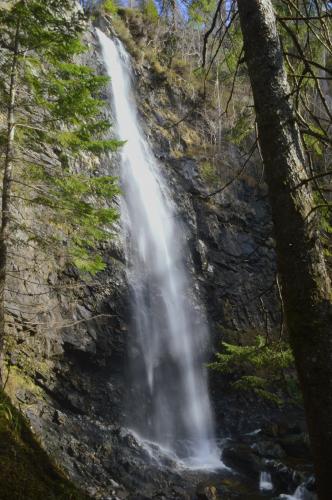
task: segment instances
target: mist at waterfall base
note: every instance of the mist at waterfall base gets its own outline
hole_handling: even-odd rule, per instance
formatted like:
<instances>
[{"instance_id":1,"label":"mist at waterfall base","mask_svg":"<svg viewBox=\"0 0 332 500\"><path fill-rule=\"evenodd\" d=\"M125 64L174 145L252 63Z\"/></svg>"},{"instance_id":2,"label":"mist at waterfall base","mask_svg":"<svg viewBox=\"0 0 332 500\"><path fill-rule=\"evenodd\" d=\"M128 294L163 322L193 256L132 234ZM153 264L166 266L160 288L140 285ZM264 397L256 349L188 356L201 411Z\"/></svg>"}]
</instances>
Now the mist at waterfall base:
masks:
<instances>
[{"instance_id":1,"label":"mist at waterfall base","mask_svg":"<svg viewBox=\"0 0 332 500\"><path fill-rule=\"evenodd\" d=\"M132 78L130 57L119 40L113 41L97 29L107 72L111 78L112 106L117 137L127 141L121 150L121 182L123 194L121 214L126 234L126 253L128 282L131 289L132 323L130 334L132 338L132 347L129 352L131 379L132 402L136 401L132 414L136 416L127 423L146 443L158 443L160 448L181 459L188 467L215 468L223 466L214 436L214 426L204 365L206 348L208 344L208 332L204 312L195 295L195 288L186 272L185 259L188 255L183 229L177 221L175 210L159 165L142 131L132 88Z\"/></svg>"}]
</instances>

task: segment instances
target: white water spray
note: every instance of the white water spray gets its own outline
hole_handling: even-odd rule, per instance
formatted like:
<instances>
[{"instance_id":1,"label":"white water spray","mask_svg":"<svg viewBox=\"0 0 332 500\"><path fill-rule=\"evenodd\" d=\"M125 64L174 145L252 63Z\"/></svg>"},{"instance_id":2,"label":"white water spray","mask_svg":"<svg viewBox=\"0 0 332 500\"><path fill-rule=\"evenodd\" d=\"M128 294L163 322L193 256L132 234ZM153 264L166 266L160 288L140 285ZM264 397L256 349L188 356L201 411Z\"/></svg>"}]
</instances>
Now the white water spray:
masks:
<instances>
[{"instance_id":1,"label":"white water spray","mask_svg":"<svg viewBox=\"0 0 332 500\"><path fill-rule=\"evenodd\" d=\"M98 29L97 32L107 71L110 76L117 135L121 139L127 141L121 151L121 180L124 196L123 219L128 238L126 252L129 282L132 289L133 315L133 329L137 336L140 353L136 358L136 384L146 388L146 399L149 407L141 422L130 423L142 436L178 452L195 466L220 463L214 439L213 421L204 366L204 354L208 333L205 318L194 296L193 287L185 270L184 261L188 252L181 230L176 221L175 214L165 181L160 172L160 167L145 137L139 122L135 100L131 85L132 78L130 57L120 42L111 40Z\"/></svg>"},{"instance_id":2,"label":"white water spray","mask_svg":"<svg viewBox=\"0 0 332 500\"><path fill-rule=\"evenodd\" d=\"M268 491L273 490L273 485L271 477L271 474L267 472L261 472L260 475L259 485L259 489L262 491Z\"/></svg>"},{"instance_id":3,"label":"white water spray","mask_svg":"<svg viewBox=\"0 0 332 500\"><path fill-rule=\"evenodd\" d=\"M313 493L309 492L305 486L305 484L300 484L296 489L293 495L283 494L279 495L278 499L283 500L313 500L317 499L317 497L315 493Z\"/></svg>"}]
</instances>

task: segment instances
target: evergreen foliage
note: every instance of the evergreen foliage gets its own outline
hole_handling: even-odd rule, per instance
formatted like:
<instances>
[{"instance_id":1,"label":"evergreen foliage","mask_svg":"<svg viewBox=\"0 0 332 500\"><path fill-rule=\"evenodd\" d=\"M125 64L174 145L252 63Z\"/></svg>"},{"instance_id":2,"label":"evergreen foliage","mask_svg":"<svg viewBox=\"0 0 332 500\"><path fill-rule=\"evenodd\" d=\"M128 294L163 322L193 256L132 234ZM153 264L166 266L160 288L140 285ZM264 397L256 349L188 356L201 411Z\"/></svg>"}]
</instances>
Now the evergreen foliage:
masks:
<instances>
[{"instance_id":1,"label":"evergreen foliage","mask_svg":"<svg viewBox=\"0 0 332 500\"><path fill-rule=\"evenodd\" d=\"M77 173L75 166L83 153L105 153L116 150L120 143L109 137L110 123L101 117L103 102L98 95L107 82L107 78L94 75L91 69L76 62L77 58L85 49L81 39L84 24L80 12L75 9L75 3L69 0L44 2L37 0L17 1L10 9L0 9L1 41L4 53L1 69L4 74L9 74L15 60L15 87L14 122L15 136L13 146L13 190L18 198L23 197L35 206L46 207L50 226L46 241L63 249L65 240L67 258L84 271L96 272L104 267L102 259L96 250L99 241L110 239L110 228L117 217L116 211L108 206L113 197L119 193L116 180L109 176L95 177L90 174ZM3 110L6 114L9 103L10 83L5 81L0 89ZM55 150L60 161L51 164L42 160L44 148L49 148L50 156ZM1 131L1 144L4 152L8 147L8 130L4 127ZM15 227L25 230L25 223L15 220ZM38 234L29 238L42 239ZM19 182L24 178L24 188Z\"/></svg>"},{"instance_id":2,"label":"evergreen foliage","mask_svg":"<svg viewBox=\"0 0 332 500\"><path fill-rule=\"evenodd\" d=\"M208 20L215 9L215 2L212 0L192 0L189 4L188 10L188 14L190 22L197 24L201 27L205 27Z\"/></svg>"},{"instance_id":3,"label":"evergreen foliage","mask_svg":"<svg viewBox=\"0 0 332 500\"><path fill-rule=\"evenodd\" d=\"M258 335L252 345L236 345L224 342L222 344L223 352L216 354L216 361L207 365L212 369L231 376L233 380L232 385L234 389L248 392L252 392L258 396L280 405L285 402L285 394L288 400L293 400L294 403L299 403L299 390L294 371L294 361L292 353L288 343L279 341L268 341L265 337Z\"/></svg>"}]
</instances>

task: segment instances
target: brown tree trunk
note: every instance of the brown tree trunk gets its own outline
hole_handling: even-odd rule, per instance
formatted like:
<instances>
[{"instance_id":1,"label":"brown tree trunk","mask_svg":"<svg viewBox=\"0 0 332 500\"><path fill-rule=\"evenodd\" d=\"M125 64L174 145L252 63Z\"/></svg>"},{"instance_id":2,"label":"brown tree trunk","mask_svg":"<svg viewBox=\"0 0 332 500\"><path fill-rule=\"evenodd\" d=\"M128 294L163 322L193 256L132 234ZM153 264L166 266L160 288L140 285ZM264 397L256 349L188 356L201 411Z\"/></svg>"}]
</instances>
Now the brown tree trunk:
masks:
<instances>
[{"instance_id":1,"label":"brown tree trunk","mask_svg":"<svg viewBox=\"0 0 332 500\"><path fill-rule=\"evenodd\" d=\"M15 119L15 107L17 70L19 46L19 34L20 26L18 22L13 43L13 51L9 87L9 97L7 111L7 137L2 186L2 200L1 215L0 238L0 381L4 380L3 370L4 352L5 328L5 297L6 275L8 247L10 212L10 204L14 158Z\"/></svg>"},{"instance_id":2,"label":"brown tree trunk","mask_svg":"<svg viewBox=\"0 0 332 500\"><path fill-rule=\"evenodd\" d=\"M238 0L241 27L244 39L245 57L249 72L253 94L258 126L260 145L264 161L266 177L272 209L277 252L278 270L280 275L287 325L303 394L309 432L315 465L320 500L331 500L332 496L332 318L331 289L319 239L316 212L312 212L314 201L309 183L296 188L301 181L307 178L302 143L295 120L274 13L271 0Z\"/></svg>"}]
</instances>

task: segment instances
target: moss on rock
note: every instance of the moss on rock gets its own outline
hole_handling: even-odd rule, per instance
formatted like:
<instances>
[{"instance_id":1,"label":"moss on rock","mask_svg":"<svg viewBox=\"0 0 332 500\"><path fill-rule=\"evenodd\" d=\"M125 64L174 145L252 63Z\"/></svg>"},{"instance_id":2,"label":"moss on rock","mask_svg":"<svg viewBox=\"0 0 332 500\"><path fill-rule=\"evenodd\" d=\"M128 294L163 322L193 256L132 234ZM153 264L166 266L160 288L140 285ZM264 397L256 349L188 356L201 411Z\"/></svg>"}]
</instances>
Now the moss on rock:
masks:
<instances>
[{"instance_id":1,"label":"moss on rock","mask_svg":"<svg viewBox=\"0 0 332 500\"><path fill-rule=\"evenodd\" d=\"M88 496L81 492L53 465L48 456L33 436L24 418L13 406L7 396L0 392L0 500L7 500L80 500L88 500Z\"/></svg>"}]
</instances>

